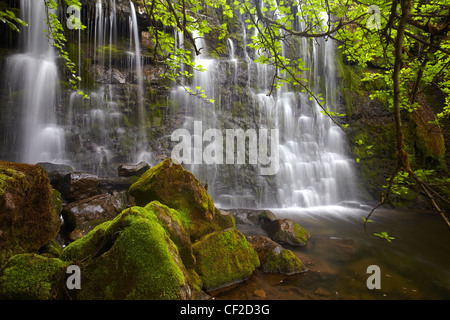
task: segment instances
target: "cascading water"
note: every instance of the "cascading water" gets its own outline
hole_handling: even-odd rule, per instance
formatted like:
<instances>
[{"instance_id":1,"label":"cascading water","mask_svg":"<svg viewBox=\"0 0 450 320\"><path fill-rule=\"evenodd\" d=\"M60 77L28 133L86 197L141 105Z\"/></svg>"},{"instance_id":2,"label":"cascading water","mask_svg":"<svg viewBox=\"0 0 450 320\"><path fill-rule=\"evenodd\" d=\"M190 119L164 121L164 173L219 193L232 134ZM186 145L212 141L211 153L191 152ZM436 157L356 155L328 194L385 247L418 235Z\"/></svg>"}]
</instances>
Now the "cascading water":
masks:
<instances>
[{"instance_id":1,"label":"cascading water","mask_svg":"<svg viewBox=\"0 0 450 320\"><path fill-rule=\"evenodd\" d=\"M230 38L225 41L229 53L218 60L208 54L206 40L193 33L197 48L201 48L201 53L194 61L204 68L205 72L194 71L193 78L182 84L216 101L210 103L186 93L182 86L172 89L170 104L180 107L176 118L182 117L181 126L192 134L191 164L184 165L204 183L208 182L209 192L219 207L312 207L335 204L352 198L352 160L347 156L344 136L328 117L321 114L319 105L306 94L282 88L267 97L274 71L270 66L253 63L258 54L247 47L251 37L258 34L248 34L243 22L243 39ZM53 50L41 32L45 27L43 6L34 1L22 0L23 18L31 24L24 38L30 40L24 44L25 53L9 57L8 64L11 91L25 93L11 95L14 104L20 106L21 113L15 116L23 120L21 133L11 140L20 140L22 148L19 152L23 161L59 161L65 157L71 160L75 168L101 174L113 174L110 163L146 161L152 165L153 155L148 145L155 137L148 139L146 134L150 121L144 113L148 105L144 101L144 74L138 20L133 2L129 2L129 18L125 22L119 19L118 8L123 12L124 2L97 0L91 10L85 12L84 20L88 28L81 44L80 32L76 31L79 68L86 59L81 55L86 51L91 62L88 71L94 79L95 85L89 93L90 100L84 101L74 92L66 99L68 107L58 112L57 70ZM279 170L275 176L261 176L257 166L246 164L206 164L201 157L205 144L203 133L209 128L218 129L224 134L227 129L278 129L280 134L279 157ZM294 53L302 58L309 70L304 75L314 86L313 91L325 96L327 108L336 109L336 83L332 41L300 39L296 48L283 47L283 54ZM164 132L165 137L156 137L161 146L159 151L169 147L165 145L169 132ZM176 46L184 47L184 35L176 33ZM66 153L64 143L68 145Z\"/></svg>"},{"instance_id":2,"label":"cascading water","mask_svg":"<svg viewBox=\"0 0 450 320\"><path fill-rule=\"evenodd\" d=\"M343 132L335 125L329 117L321 113L322 110L316 100L310 100L308 93L294 93L281 90L275 107L278 114L278 124L285 142L280 146L280 171L277 176L278 186L278 198L281 206L292 207L308 207L337 204L341 201L350 199L354 193L353 176L353 160L348 157ZM336 74L334 56L334 43L330 40L319 39L314 45L312 57L308 57L309 48L304 41L300 49L306 61L311 61L311 77L308 82L315 84L314 92L321 93L325 96L325 107L336 111ZM324 87L320 89L320 83L325 83ZM322 25L326 26L326 19Z\"/></svg>"},{"instance_id":3,"label":"cascading water","mask_svg":"<svg viewBox=\"0 0 450 320\"><path fill-rule=\"evenodd\" d=\"M147 137L146 132L146 116L144 104L144 94L143 77L141 55L141 51L140 42L137 19L136 14L135 7L132 1L130 1L131 12L130 19L130 26L132 38L134 42L135 64L135 70L137 81L138 86L137 90L139 126L139 132L138 151L137 155L136 162L144 161L150 163L151 163L151 154L148 149Z\"/></svg>"},{"instance_id":4,"label":"cascading water","mask_svg":"<svg viewBox=\"0 0 450 320\"><path fill-rule=\"evenodd\" d=\"M252 126L261 129L275 128L279 130L280 139L279 152L279 169L273 180L259 176L251 178L242 166L232 165L212 165L199 164L189 167L201 180L209 182L209 191L218 205L224 207L251 207L255 205L262 207L312 207L332 205L351 200L354 193L353 180L353 161L347 154L345 138L339 127L334 124L330 118L321 113L320 105L306 93L290 91L286 88L275 90L272 96L267 96L274 70L271 66L252 63L250 56L257 57L258 52L248 52L246 34L243 35L244 61L248 66L246 91L248 97L247 108L255 111L254 122L244 119L242 114L232 115L236 118L227 120L222 118L225 107L224 91L218 94L212 86L225 70L219 66L228 63L222 60L216 61L199 56L194 60L208 70L202 73L194 73L193 86L205 89L206 96L220 102L214 106L200 103L197 98L181 93L184 89L178 88L176 98L189 110L193 110L186 119L184 127L194 133L192 124L196 121L202 123L204 130L211 127L222 130L235 127L235 123L246 125L246 129ZM333 41L321 39L313 42L303 38L294 52L300 55L309 69L304 76L314 85L313 91L324 95L326 108L336 111L336 76ZM232 39L227 39L229 53L228 74L233 74L233 81L227 80L228 91L234 91L238 63ZM250 190L239 185L238 181L245 181L246 178L253 179L253 184L258 185L257 190ZM275 197L270 197L269 188L276 188ZM227 108L234 108L237 101L231 101ZM288 50L283 47L283 54Z\"/></svg>"},{"instance_id":5,"label":"cascading water","mask_svg":"<svg viewBox=\"0 0 450 320\"><path fill-rule=\"evenodd\" d=\"M21 42L24 52L9 57L6 64L6 68L9 90L19 94L12 95L10 103L13 107L20 110L18 127L20 128L18 135L18 144L13 146L19 150L19 156L17 160L28 163L35 163L43 161L64 162L65 141L63 128L57 125L56 113L58 93L58 72L54 51L43 31L48 28L45 22L46 14L44 1L21 0L21 18L28 23L28 27L22 29Z\"/></svg>"}]
</instances>

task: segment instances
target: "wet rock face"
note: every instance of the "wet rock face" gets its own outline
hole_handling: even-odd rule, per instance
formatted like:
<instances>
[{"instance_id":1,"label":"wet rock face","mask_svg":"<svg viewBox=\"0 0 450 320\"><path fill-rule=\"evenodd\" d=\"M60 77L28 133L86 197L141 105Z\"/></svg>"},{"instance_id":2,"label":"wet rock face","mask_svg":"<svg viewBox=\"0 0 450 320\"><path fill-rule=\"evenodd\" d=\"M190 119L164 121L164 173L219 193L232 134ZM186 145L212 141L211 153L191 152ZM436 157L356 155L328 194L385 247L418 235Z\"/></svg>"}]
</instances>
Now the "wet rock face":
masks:
<instances>
[{"instance_id":1,"label":"wet rock face","mask_svg":"<svg viewBox=\"0 0 450 320\"><path fill-rule=\"evenodd\" d=\"M85 235L99 224L114 218L124 209L133 205L133 201L128 196L125 192L115 192L111 193L106 193L73 202L65 206L62 211L62 215L64 219L64 227L66 231L71 231L76 230L75 234L72 231L72 240Z\"/></svg>"},{"instance_id":2,"label":"wet rock face","mask_svg":"<svg viewBox=\"0 0 450 320\"><path fill-rule=\"evenodd\" d=\"M41 166L6 162L0 160L0 266L8 258L14 254L32 252L37 250L42 246L54 239L58 232L60 227L61 221L55 211L53 192L48 178L45 171Z\"/></svg>"},{"instance_id":3,"label":"wet rock face","mask_svg":"<svg viewBox=\"0 0 450 320\"><path fill-rule=\"evenodd\" d=\"M121 177L142 176L149 168L150 170L150 166L149 164L144 162L140 162L140 163L136 165L132 164L127 164L119 165L118 168L118 175Z\"/></svg>"},{"instance_id":4,"label":"wet rock face","mask_svg":"<svg viewBox=\"0 0 450 320\"><path fill-rule=\"evenodd\" d=\"M97 194L98 190L99 180L97 176L92 174L81 172L72 172L65 175L63 179L63 184L61 188L61 193L63 197L69 201L75 201L85 199L93 196Z\"/></svg>"}]
</instances>

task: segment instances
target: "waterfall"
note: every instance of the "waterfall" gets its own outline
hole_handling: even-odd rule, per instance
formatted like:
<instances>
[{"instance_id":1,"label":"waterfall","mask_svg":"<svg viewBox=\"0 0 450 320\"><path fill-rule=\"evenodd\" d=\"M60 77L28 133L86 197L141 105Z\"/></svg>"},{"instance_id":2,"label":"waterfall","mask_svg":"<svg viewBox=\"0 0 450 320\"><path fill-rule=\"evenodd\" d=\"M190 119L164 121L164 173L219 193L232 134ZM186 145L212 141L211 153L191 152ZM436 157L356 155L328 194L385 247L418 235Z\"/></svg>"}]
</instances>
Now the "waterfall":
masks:
<instances>
[{"instance_id":1,"label":"waterfall","mask_svg":"<svg viewBox=\"0 0 450 320\"><path fill-rule=\"evenodd\" d=\"M279 150L279 169L275 176L267 178L259 175L247 165L208 165L199 163L185 166L198 176L201 181L209 181L209 192L219 207L300 207L307 208L339 204L344 201L354 200L354 177L353 166L354 160L349 157L344 134L327 116L321 113L322 109L314 99L310 101L308 93L290 90L287 86L273 91L272 96L267 96L275 70L272 66L256 63L249 57L258 58L259 52L248 50L246 28L244 24L243 49L242 57L237 57L232 39L226 39L230 62L208 58L207 52L204 52L194 60L208 70L202 73L194 72L192 87L202 87L209 98L216 100L215 104L206 105L193 96L184 93L182 88L174 89L172 99L176 99L184 106L188 115L183 127L193 133L194 122L203 124L203 131L211 127L223 130L241 126L244 131L249 128L268 129L275 128L279 130L280 141ZM321 39L315 40L301 39L295 48L282 47L283 56L291 52L302 58L308 69L303 76L313 85L312 91L325 97L325 108L337 111L335 58L334 44L331 39ZM236 73L239 58L247 65L247 75L245 93L231 99L224 98L234 92L238 77ZM240 101L246 104L246 114L253 114L253 119L248 119L245 114L232 112ZM223 72L233 75L226 82L221 81ZM303 22L298 22L299 29L304 27ZM259 36L255 27L253 37ZM324 15L323 28L327 27ZM193 136L194 141L203 137ZM197 40L200 47L205 45ZM214 88L214 84L220 88Z\"/></svg>"},{"instance_id":2,"label":"waterfall","mask_svg":"<svg viewBox=\"0 0 450 320\"><path fill-rule=\"evenodd\" d=\"M139 33L135 7L132 1L130 0L131 14L130 13L131 38L134 42L135 62L135 74L137 79L138 89L138 106L139 128L139 142L138 151L136 159L136 162L144 161L150 163L151 163L151 154L148 150L146 130L146 116L144 104L144 92L143 77L141 55L141 51Z\"/></svg>"},{"instance_id":3,"label":"waterfall","mask_svg":"<svg viewBox=\"0 0 450 320\"><path fill-rule=\"evenodd\" d=\"M21 0L21 18L28 23L28 28L22 28L21 39L22 53L16 54L8 58L6 64L6 71L9 90L19 94L11 95L10 105L18 110L20 119L16 125L20 128L17 143L14 147L19 151L18 161L29 163L35 163L43 161L61 162L64 160L65 142L63 128L57 125L56 116L59 90L58 85L58 73L54 51L43 31L48 29L45 22L46 14L44 1Z\"/></svg>"},{"instance_id":4,"label":"waterfall","mask_svg":"<svg viewBox=\"0 0 450 320\"><path fill-rule=\"evenodd\" d=\"M22 34L22 53L9 57L6 64L9 98L8 119L12 120L6 135L5 149L16 150L20 157L12 160L31 162L46 161L59 162L70 160L73 167L101 175L117 174L114 165L119 163L144 161L153 164L154 160L169 155L175 144L168 132L179 128L190 134L190 150L185 154L191 161L183 165L203 182L209 185L208 191L219 207L315 207L334 204L353 199L353 161L348 155L345 136L329 118L321 113L321 107L306 94L287 86L274 91L268 96L275 71L270 65L253 62L261 53L247 47L252 38L258 36L258 29L248 30L242 17L241 32L235 32L227 39L220 40L221 50L214 51L215 43L208 43L195 31L192 35L201 54L192 58L207 71L193 71L193 78L182 80L182 86L173 86L166 105L154 105L144 97L156 93L155 87L147 89L153 75L157 73L157 67L146 63L144 45L151 45L151 36L140 31L136 9L133 1L100 0L92 1L91 10L84 11L84 22L88 27L85 34L74 31L72 54L78 54L79 69L93 78L88 94L90 99L84 100L74 92L60 90L55 53L42 31L45 27L45 8L42 1L21 0L22 18L30 24ZM238 163L238 150L232 152L234 163L219 162L205 163L204 155L205 147L217 145L228 141L205 136L210 128L225 135L228 130L256 131L257 135L262 131L278 130L279 167L275 175L261 175L262 162L250 164L251 155L248 148L245 153L245 163ZM302 58L308 68L303 75L311 85L311 90L325 98L325 108L338 111L334 45L331 39L300 39L282 47L282 54L289 58ZM170 30L175 36L175 47L186 49L184 34L176 30ZM205 94L206 100L185 92L185 87L198 94ZM152 116L164 121L156 125L147 113L147 107ZM295 25L300 31L307 26L300 20ZM246 139L245 146L249 148L255 140ZM189 70L190 67L181 65L179 70ZM326 15L322 15L326 29ZM82 66L88 60L89 66Z\"/></svg>"}]
</instances>

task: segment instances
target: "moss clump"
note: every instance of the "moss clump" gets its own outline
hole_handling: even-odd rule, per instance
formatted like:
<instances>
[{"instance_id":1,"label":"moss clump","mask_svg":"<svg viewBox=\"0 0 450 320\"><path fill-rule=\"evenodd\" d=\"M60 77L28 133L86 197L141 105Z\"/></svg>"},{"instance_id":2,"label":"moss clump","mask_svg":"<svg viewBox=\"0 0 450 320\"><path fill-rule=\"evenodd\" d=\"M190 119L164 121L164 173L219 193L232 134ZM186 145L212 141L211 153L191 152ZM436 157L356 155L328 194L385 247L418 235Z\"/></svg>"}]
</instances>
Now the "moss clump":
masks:
<instances>
[{"instance_id":1,"label":"moss clump","mask_svg":"<svg viewBox=\"0 0 450 320\"><path fill-rule=\"evenodd\" d=\"M269 273L282 273L290 275L296 273L303 272L307 270L301 261L301 260L296 257L293 252L287 249L283 249L281 252L269 251L266 255L263 262L261 262L261 267L264 272Z\"/></svg>"},{"instance_id":2,"label":"moss clump","mask_svg":"<svg viewBox=\"0 0 450 320\"><path fill-rule=\"evenodd\" d=\"M255 268L259 266L260 262L257 253L248 242L244 235L234 228L231 228L226 230L209 234L204 237L193 245L194 254L197 260L196 270L203 281L203 285L206 290L210 290L244 280L249 277Z\"/></svg>"},{"instance_id":3,"label":"moss clump","mask_svg":"<svg viewBox=\"0 0 450 320\"><path fill-rule=\"evenodd\" d=\"M83 285L76 298L83 299L185 299L190 297L192 293L185 270L176 246L158 220L157 215L149 208L133 207L124 211L112 221L106 222L98 226L84 237L70 244L63 252L62 259L71 260L82 265Z\"/></svg>"},{"instance_id":4,"label":"moss clump","mask_svg":"<svg viewBox=\"0 0 450 320\"><path fill-rule=\"evenodd\" d=\"M12 257L8 262L0 278L0 297L3 299L14 299L47 300L57 298L59 290L66 268L68 264L56 258L51 258L45 257L35 254L20 254Z\"/></svg>"},{"instance_id":5,"label":"moss clump","mask_svg":"<svg viewBox=\"0 0 450 320\"><path fill-rule=\"evenodd\" d=\"M130 194L135 198L137 205L144 206L155 200L176 210L182 214L190 222L184 227L193 241L197 240L209 233L222 230L226 228L234 227L234 219L229 215L222 214L215 206L211 198L205 189L192 173L188 172L179 164L174 163L171 159L166 159L158 165L145 172L138 181L132 184L129 190Z\"/></svg>"}]
</instances>

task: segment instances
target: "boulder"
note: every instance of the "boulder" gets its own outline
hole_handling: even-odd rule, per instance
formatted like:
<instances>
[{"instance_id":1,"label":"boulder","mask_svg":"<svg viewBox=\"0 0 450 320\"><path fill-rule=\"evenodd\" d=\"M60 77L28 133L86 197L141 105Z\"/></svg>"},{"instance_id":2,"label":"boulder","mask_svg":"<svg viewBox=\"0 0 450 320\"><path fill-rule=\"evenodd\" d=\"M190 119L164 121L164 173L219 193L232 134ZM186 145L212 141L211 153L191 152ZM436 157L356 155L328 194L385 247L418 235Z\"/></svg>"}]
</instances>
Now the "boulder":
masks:
<instances>
[{"instance_id":1,"label":"boulder","mask_svg":"<svg viewBox=\"0 0 450 320\"><path fill-rule=\"evenodd\" d=\"M171 239L177 247L181 258L185 266L190 269L195 267L195 260L189 235L186 233L185 229L189 223L188 219L177 211L159 203L158 201L153 201L144 208L151 210L155 213L160 223L168 233Z\"/></svg>"},{"instance_id":2,"label":"boulder","mask_svg":"<svg viewBox=\"0 0 450 320\"><path fill-rule=\"evenodd\" d=\"M248 242L244 235L233 227L225 230L209 234L193 244L193 249L196 260L196 270L203 282L203 288L208 291L233 284L247 279L260 264L258 255Z\"/></svg>"},{"instance_id":3,"label":"boulder","mask_svg":"<svg viewBox=\"0 0 450 320\"><path fill-rule=\"evenodd\" d=\"M202 185L193 174L187 171L179 164L175 163L170 159L166 159L158 165L145 172L139 180L131 185L129 192L135 199L137 206L144 206L155 200L189 216L190 222L186 230L190 236L192 241L198 240L203 236L209 233L222 230L227 228L234 227L234 220L232 216L228 214L222 214L220 210L216 208L210 196Z\"/></svg>"},{"instance_id":4,"label":"boulder","mask_svg":"<svg viewBox=\"0 0 450 320\"><path fill-rule=\"evenodd\" d=\"M97 176L92 174L81 172L70 172L64 176L62 186L60 186L61 190L60 191L63 198L70 202L85 199L93 196L98 193L99 180Z\"/></svg>"},{"instance_id":5,"label":"boulder","mask_svg":"<svg viewBox=\"0 0 450 320\"><path fill-rule=\"evenodd\" d=\"M304 229L294 221L289 219L277 219L267 223L263 224L263 228L267 233L270 238L276 242L296 246L302 246L306 245L308 237L310 239L310 234Z\"/></svg>"},{"instance_id":6,"label":"boulder","mask_svg":"<svg viewBox=\"0 0 450 320\"><path fill-rule=\"evenodd\" d=\"M140 162L139 164L127 164L119 165L118 168L118 175L121 177L142 176L149 168L150 170L150 166L148 163L144 162Z\"/></svg>"},{"instance_id":7,"label":"boulder","mask_svg":"<svg viewBox=\"0 0 450 320\"><path fill-rule=\"evenodd\" d=\"M65 283L64 281L66 269L68 264L57 258L46 257L31 253L27 254L19 254L10 258L3 271L0 277L0 299L39 300L48 300L61 298L62 287Z\"/></svg>"},{"instance_id":8,"label":"boulder","mask_svg":"<svg viewBox=\"0 0 450 320\"><path fill-rule=\"evenodd\" d=\"M65 231L70 232L77 229L76 235L80 236L84 236L97 225L106 221L111 220L128 207L130 207L132 204L124 192L115 192L113 193L106 193L73 202L64 207L62 211L62 215L64 219L64 227Z\"/></svg>"},{"instance_id":9,"label":"boulder","mask_svg":"<svg viewBox=\"0 0 450 320\"><path fill-rule=\"evenodd\" d=\"M55 211L54 196L50 183L45 171L41 166L0 161L0 266L7 261L8 258L15 254L36 252L41 247L55 238L59 231L61 220Z\"/></svg>"},{"instance_id":10,"label":"boulder","mask_svg":"<svg viewBox=\"0 0 450 320\"><path fill-rule=\"evenodd\" d=\"M189 280L189 275L183 263L176 245L171 239L151 207L133 207L125 210L115 218L98 226L84 237L71 243L65 248L61 257L65 261L78 261L83 277L81 289L74 293L72 299L111 299L115 300L130 299L138 300L181 299L191 299L193 294L192 286Z\"/></svg>"},{"instance_id":11,"label":"boulder","mask_svg":"<svg viewBox=\"0 0 450 320\"><path fill-rule=\"evenodd\" d=\"M304 272L308 270L297 256L291 251L282 247L282 246L269 238L264 236L253 236L248 238L249 242L258 254L260 262L260 269L266 273L281 273L290 275L292 274Z\"/></svg>"},{"instance_id":12,"label":"boulder","mask_svg":"<svg viewBox=\"0 0 450 320\"><path fill-rule=\"evenodd\" d=\"M271 222L271 221L276 220L276 216L270 210L264 209L250 209L244 208L246 209L226 209L235 219L236 223L245 224L260 225Z\"/></svg>"}]
</instances>

